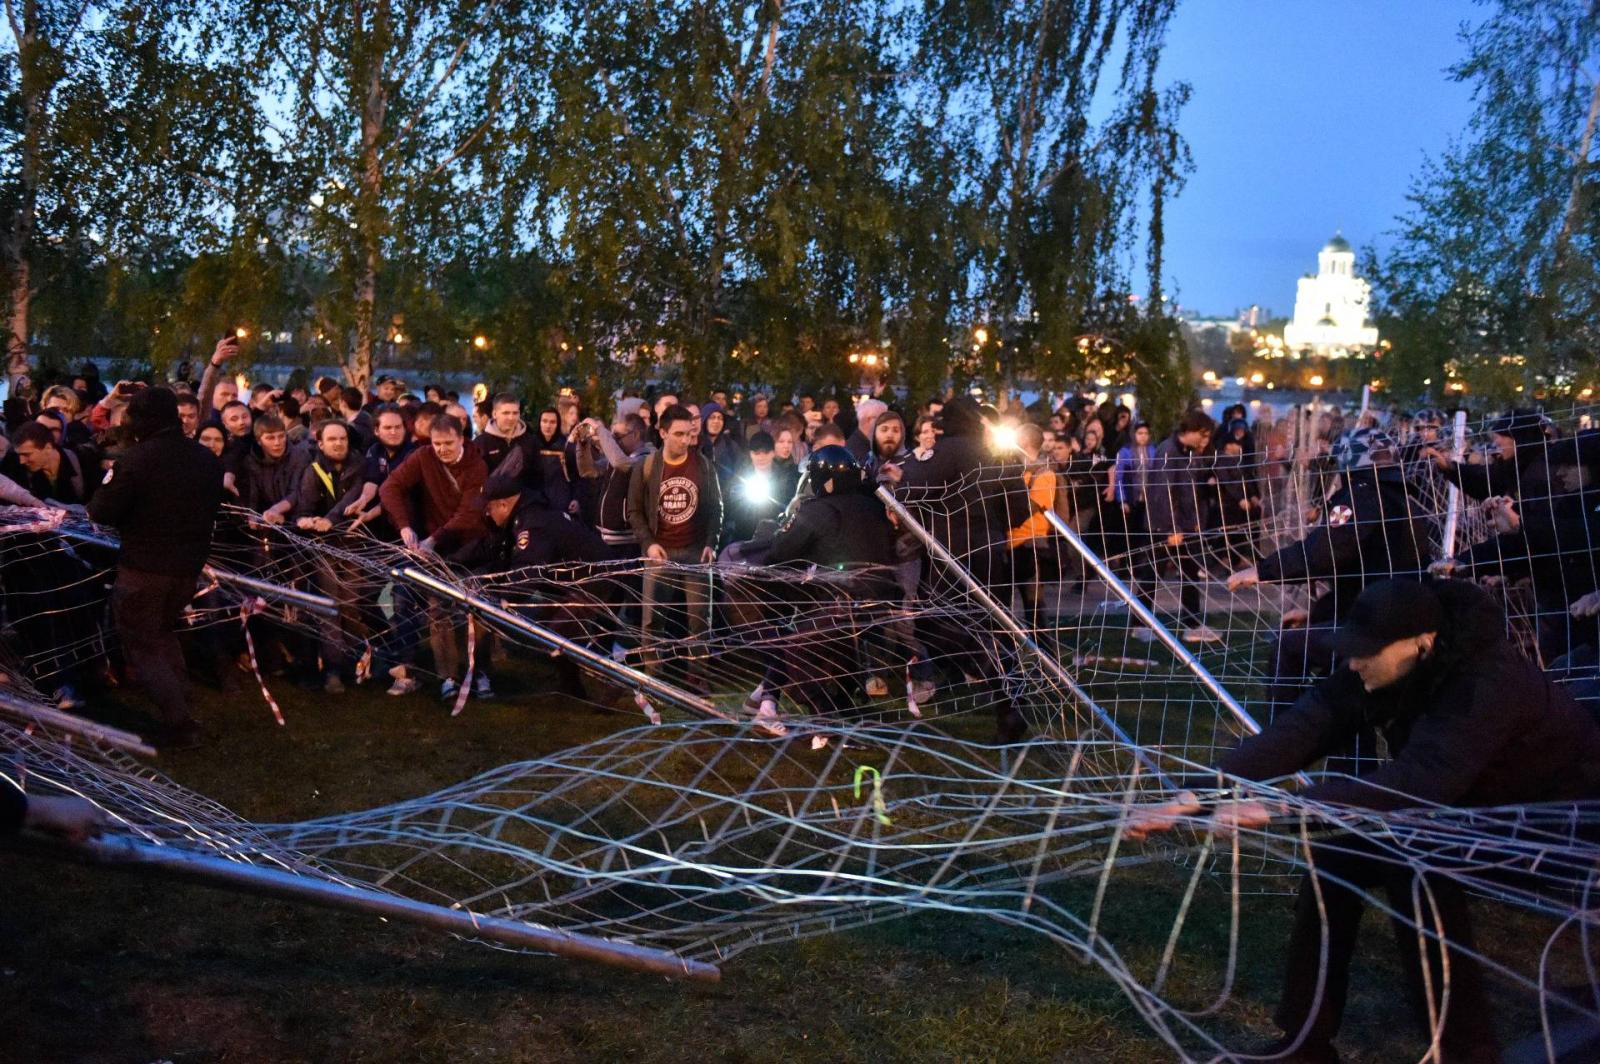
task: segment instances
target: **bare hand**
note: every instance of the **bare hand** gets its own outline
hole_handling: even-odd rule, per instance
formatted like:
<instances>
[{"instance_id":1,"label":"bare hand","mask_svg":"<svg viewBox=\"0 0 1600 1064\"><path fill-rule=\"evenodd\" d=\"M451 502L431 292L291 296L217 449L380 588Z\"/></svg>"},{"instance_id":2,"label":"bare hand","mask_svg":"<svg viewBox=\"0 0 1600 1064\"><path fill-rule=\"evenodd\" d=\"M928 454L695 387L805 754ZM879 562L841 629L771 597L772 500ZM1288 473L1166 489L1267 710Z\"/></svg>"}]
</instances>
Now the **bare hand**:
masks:
<instances>
[{"instance_id":1,"label":"bare hand","mask_svg":"<svg viewBox=\"0 0 1600 1064\"><path fill-rule=\"evenodd\" d=\"M353 502L344 509L344 515L348 517L358 515L361 511L361 502Z\"/></svg>"},{"instance_id":2,"label":"bare hand","mask_svg":"<svg viewBox=\"0 0 1600 1064\"><path fill-rule=\"evenodd\" d=\"M900 465L896 463L885 463L880 468L880 473L884 479L893 484L898 484L902 482L904 476L904 472Z\"/></svg>"},{"instance_id":3,"label":"bare hand","mask_svg":"<svg viewBox=\"0 0 1600 1064\"><path fill-rule=\"evenodd\" d=\"M1239 800L1226 802L1219 805L1213 817L1212 823L1217 834L1224 837L1231 837L1241 831L1257 830L1269 824L1273 814L1266 804L1257 800Z\"/></svg>"},{"instance_id":4,"label":"bare hand","mask_svg":"<svg viewBox=\"0 0 1600 1064\"><path fill-rule=\"evenodd\" d=\"M1280 625L1285 628L1292 628L1301 627L1309 622L1309 611L1299 608L1291 608L1280 615Z\"/></svg>"},{"instance_id":5,"label":"bare hand","mask_svg":"<svg viewBox=\"0 0 1600 1064\"><path fill-rule=\"evenodd\" d=\"M1582 618L1592 617L1600 614L1600 591L1594 591L1582 596L1571 605L1570 612L1572 616Z\"/></svg>"},{"instance_id":6,"label":"bare hand","mask_svg":"<svg viewBox=\"0 0 1600 1064\"><path fill-rule=\"evenodd\" d=\"M270 509L262 514L262 522L266 524L275 526L285 524L284 514L280 511L274 509Z\"/></svg>"},{"instance_id":7,"label":"bare hand","mask_svg":"<svg viewBox=\"0 0 1600 1064\"><path fill-rule=\"evenodd\" d=\"M1107 487L1103 493L1103 497L1106 502L1115 502L1115 488Z\"/></svg>"},{"instance_id":8,"label":"bare hand","mask_svg":"<svg viewBox=\"0 0 1600 1064\"><path fill-rule=\"evenodd\" d=\"M1183 791L1175 799L1161 804L1136 807L1130 814L1125 824L1124 833L1126 837L1135 841L1142 841L1152 834L1171 830L1183 820L1195 816L1203 808L1193 792Z\"/></svg>"},{"instance_id":9,"label":"bare hand","mask_svg":"<svg viewBox=\"0 0 1600 1064\"><path fill-rule=\"evenodd\" d=\"M1245 588L1256 586L1259 582L1259 575L1257 569L1252 566L1230 574L1226 581L1227 591L1235 592Z\"/></svg>"},{"instance_id":10,"label":"bare hand","mask_svg":"<svg viewBox=\"0 0 1600 1064\"><path fill-rule=\"evenodd\" d=\"M716 557L716 552L711 546L707 546L702 549L700 560L702 564L709 564L714 562Z\"/></svg>"},{"instance_id":11,"label":"bare hand","mask_svg":"<svg viewBox=\"0 0 1600 1064\"><path fill-rule=\"evenodd\" d=\"M239 354L239 341L236 335L229 334L218 341L211 356L211 362L216 365L220 365Z\"/></svg>"},{"instance_id":12,"label":"bare hand","mask_svg":"<svg viewBox=\"0 0 1600 1064\"><path fill-rule=\"evenodd\" d=\"M656 562L665 563L668 559L667 553L664 548L657 544L652 544L647 547L645 554L646 559Z\"/></svg>"},{"instance_id":13,"label":"bare hand","mask_svg":"<svg viewBox=\"0 0 1600 1064\"><path fill-rule=\"evenodd\" d=\"M1168 546L1176 548L1181 546L1184 541L1184 533L1180 531L1171 533L1166 540Z\"/></svg>"},{"instance_id":14,"label":"bare hand","mask_svg":"<svg viewBox=\"0 0 1600 1064\"><path fill-rule=\"evenodd\" d=\"M405 527L400 530L401 539L404 547L409 550L417 550L419 543L419 538L413 529L409 527Z\"/></svg>"}]
</instances>

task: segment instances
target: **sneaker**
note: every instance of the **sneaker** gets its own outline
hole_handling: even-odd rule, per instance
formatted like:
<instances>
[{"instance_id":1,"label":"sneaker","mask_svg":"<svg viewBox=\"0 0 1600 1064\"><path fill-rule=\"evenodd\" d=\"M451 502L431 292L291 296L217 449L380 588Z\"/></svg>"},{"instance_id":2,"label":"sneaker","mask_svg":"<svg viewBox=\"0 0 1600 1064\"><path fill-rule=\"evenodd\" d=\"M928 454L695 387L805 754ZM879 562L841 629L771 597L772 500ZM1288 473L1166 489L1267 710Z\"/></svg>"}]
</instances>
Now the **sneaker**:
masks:
<instances>
[{"instance_id":1,"label":"sneaker","mask_svg":"<svg viewBox=\"0 0 1600 1064\"><path fill-rule=\"evenodd\" d=\"M54 690L53 699L58 709L64 712L70 712L82 707L85 703L72 685L64 685Z\"/></svg>"},{"instance_id":2,"label":"sneaker","mask_svg":"<svg viewBox=\"0 0 1600 1064\"><path fill-rule=\"evenodd\" d=\"M1223 638L1218 632L1203 623L1185 630L1181 637L1184 642L1195 644L1205 644L1222 642Z\"/></svg>"},{"instance_id":3,"label":"sneaker","mask_svg":"<svg viewBox=\"0 0 1600 1064\"><path fill-rule=\"evenodd\" d=\"M874 676L868 679L865 685L865 693L868 697L875 698L886 697L889 693L889 688L887 683L882 677Z\"/></svg>"},{"instance_id":4,"label":"sneaker","mask_svg":"<svg viewBox=\"0 0 1600 1064\"><path fill-rule=\"evenodd\" d=\"M489 678L486 674L480 673L474 679L474 698L485 700L493 699L494 695Z\"/></svg>"},{"instance_id":5,"label":"sneaker","mask_svg":"<svg viewBox=\"0 0 1600 1064\"><path fill-rule=\"evenodd\" d=\"M346 689L345 685L337 672L329 672L326 676L323 685L324 692L331 695L337 695L345 693Z\"/></svg>"},{"instance_id":6,"label":"sneaker","mask_svg":"<svg viewBox=\"0 0 1600 1064\"><path fill-rule=\"evenodd\" d=\"M931 701L937 690L937 685L931 680L916 679L911 682L911 696L919 705L924 705Z\"/></svg>"},{"instance_id":7,"label":"sneaker","mask_svg":"<svg viewBox=\"0 0 1600 1064\"><path fill-rule=\"evenodd\" d=\"M1133 633L1134 638L1142 642L1149 643L1155 641L1157 637L1153 631L1147 628L1137 628Z\"/></svg>"},{"instance_id":8,"label":"sneaker","mask_svg":"<svg viewBox=\"0 0 1600 1064\"><path fill-rule=\"evenodd\" d=\"M387 690L387 694L393 696L403 696L419 691L423 685L419 680L402 675L396 679Z\"/></svg>"},{"instance_id":9,"label":"sneaker","mask_svg":"<svg viewBox=\"0 0 1600 1064\"><path fill-rule=\"evenodd\" d=\"M742 715L752 717L757 715L763 702L769 699L768 693L762 683L746 696L741 707Z\"/></svg>"},{"instance_id":10,"label":"sneaker","mask_svg":"<svg viewBox=\"0 0 1600 1064\"><path fill-rule=\"evenodd\" d=\"M448 701L454 699L460 688L460 683L452 678L443 681L440 688L440 696L442 700Z\"/></svg>"},{"instance_id":11,"label":"sneaker","mask_svg":"<svg viewBox=\"0 0 1600 1064\"><path fill-rule=\"evenodd\" d=\"M190 750L203 746L205 735L196 721L189 721L182 724L170 726L160 729L152 739L160 752Z\"/></svg>"},{"instance_id":12,"label":"sneaker","mask_svg":"<svg viewBox=\"0 0 1600 1064\"><path fill-rule=\"evenodd\" d=\"M788 729L778 716L775 700L769 697L762 700L758 708L755 718L755 723L774 737L782 738L787 735Z\"/></svg>"},{"instance_id":13,"label":"sneaker","mask_svg":"<svg viewBox=\"0 0 1600 1064\"><path fill-rule=\"evenodd\" d=\"M618 664L626 664L627 650L618 642L614 641L611 645L609 653L612 660Z\"/></svg>"}]
</instances>

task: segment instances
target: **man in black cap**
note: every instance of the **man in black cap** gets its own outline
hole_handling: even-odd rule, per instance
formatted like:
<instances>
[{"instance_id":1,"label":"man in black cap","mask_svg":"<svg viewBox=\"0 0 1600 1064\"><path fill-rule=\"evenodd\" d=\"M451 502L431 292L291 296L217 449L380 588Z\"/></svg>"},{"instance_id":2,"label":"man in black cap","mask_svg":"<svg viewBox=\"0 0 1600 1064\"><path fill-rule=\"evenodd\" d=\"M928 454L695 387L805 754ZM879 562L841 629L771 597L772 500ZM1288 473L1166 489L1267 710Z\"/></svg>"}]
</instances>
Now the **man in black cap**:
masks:
<instances>
[{"instance_id":1,"label":"man in black cap","mask_svg":"<svg viewBox=\"0 0 1600 1064\"><path fill-rule=\"evenodd\" d=\"M210 553L213 528L222 497L223 464L209 449L183 435L174 392L159 386L138 392L128 403L128 423L134 443L118 459L89 501L88 512L93 521L116 528L121 536L120 560L113 596L115 620L125 659L154 703L164 732L156 737L157 745L179 748L196 746L202 737L191 707L182 651L174 629L196 590L196 581Z\"/></svg>"},{"instance_id":2,"label":"man in black cap","mask_svg":"<svg viewBox=\"0 0 1600 1064\"><path fill-rule=\"evenodd\" d=\"M1222 773L1248 781L1272 780L1305 768L1344 746L1363 726L1376 725L1385 735L1392 758L1364 777L1327 776L1302 793L1307 801L1385 812L1420 805L1490 807L1590 799L1600 796L1600 724L1506 639L1499 605L1471 583L1392 580L1371 584L1359 594L1335 640L1343 665L1257 735L1246 739L1217 765ZM1443 1061L1498 1060L1490 1003L1476 957L1464 890L1451 876L1416 872L1395 839L1380 844L1361 834L1335 833L1314 842L1296 906L1283 994L1274 1020L1286 1036L1263 1053L1282 1061L1325 1062L1340 1059L1331 1042L1339 1029L1366 890L1382 885L1395 911L1413 914L1415 881L1432 900L1421 927L1428 933L1430 979L1423 983L1415 929L1397 923L1403 963L1418 995L1450 989L1440 1037ZM1202 812L1198 794L1185 790L1176 800L1134 814L1127 835L1138 840ZM1214 810L1214 826L1224 832L1265 828L1277 810L1262 800L1224 801ZM1440 943L1449 948L1448 980L1439 955Z\"/></svg>"}]
</instances>

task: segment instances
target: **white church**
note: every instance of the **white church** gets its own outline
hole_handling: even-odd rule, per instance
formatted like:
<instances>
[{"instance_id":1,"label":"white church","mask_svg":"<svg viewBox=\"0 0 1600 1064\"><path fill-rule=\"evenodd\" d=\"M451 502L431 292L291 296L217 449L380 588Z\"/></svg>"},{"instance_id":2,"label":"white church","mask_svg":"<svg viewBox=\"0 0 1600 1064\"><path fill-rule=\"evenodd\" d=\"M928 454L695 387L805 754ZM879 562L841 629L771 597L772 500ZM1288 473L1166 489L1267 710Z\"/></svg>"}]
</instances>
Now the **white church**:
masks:
<instances>
[{"instance_id":1,"label":"white church","mask_svg":"<svg viewBox=\"0 0 1600 1064\"><path fill-rule=\"evenodd\" d=\"M1354 273L1355 255L1350 243L1337 233L1318 254L1318 273L1299 279L1293 319L1284 329L1285 345L1291 353L1337 358L1353 355L1357 349L1371 349L1378 344L1377 327L1368 324L1370 285Z\"/></svg>"}]
</instances>

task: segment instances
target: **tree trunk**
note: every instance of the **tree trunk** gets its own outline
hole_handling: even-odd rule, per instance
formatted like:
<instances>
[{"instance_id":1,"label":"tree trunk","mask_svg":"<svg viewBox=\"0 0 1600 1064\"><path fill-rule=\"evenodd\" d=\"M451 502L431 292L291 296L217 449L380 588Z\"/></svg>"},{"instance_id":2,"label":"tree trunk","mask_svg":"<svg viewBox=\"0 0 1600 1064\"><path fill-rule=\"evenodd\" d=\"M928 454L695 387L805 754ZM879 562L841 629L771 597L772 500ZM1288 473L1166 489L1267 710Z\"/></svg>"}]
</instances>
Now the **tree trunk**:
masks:
<instances>
[{"instance_id":1,"label":"tree trunk","mask_svg":"<svg viewBox=\"0 0 1600 1064\"><path fill-rule=\"evenodd\" d=\"M37 68L37 9L34 0L23 4L22 34L17 44L24 124L21 148L20 195L6 244L12 278L6 349L6 378L12 384L30 372L30 316L33 278L31 270L39 175L40 142L44 134L45 114L45 89L40 83L41 73Z\"/></svg>"},{"instance_id":2,"label":"tree trunk","mask_svg":"<svg viewBox=\"0 0 1600 1064\"><path fill-rule=\"evenodd\" d=\"M381 201L382 171L379 143L386 113L387 96L383 81L383 58L387 50L387 1L377 4L369 38L369 69L362 113L360 194L357 212L361 250L355 289L355 341L344 371L353 387L366 391L372 381L376 322L377 277L381 264L383 213Z\"/></svg>"}]
</instances>

